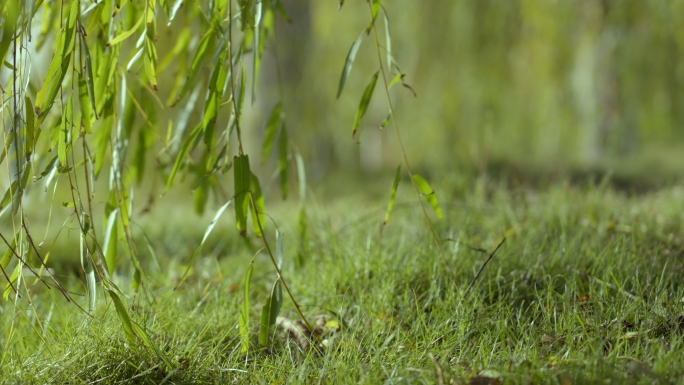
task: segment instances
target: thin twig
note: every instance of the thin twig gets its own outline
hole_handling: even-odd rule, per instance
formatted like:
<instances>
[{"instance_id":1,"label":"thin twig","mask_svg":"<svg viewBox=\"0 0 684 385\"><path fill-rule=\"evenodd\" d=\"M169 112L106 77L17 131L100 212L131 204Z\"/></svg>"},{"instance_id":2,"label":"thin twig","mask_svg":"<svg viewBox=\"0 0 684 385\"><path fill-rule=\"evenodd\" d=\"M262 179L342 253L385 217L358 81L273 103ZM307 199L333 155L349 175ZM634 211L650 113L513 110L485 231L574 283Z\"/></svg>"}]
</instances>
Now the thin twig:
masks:
<instances>
[{"instance_id":1,"label":"thin twig","mask_svg":"<svg viewBox=\"0 0 684 385\"><path fill-rule=\"evenodd\" d=\"M493 257L498 250L502 245L505 242L506 238L503 238L502 240L481 266L479 270L473 279L470 283L463 296L463 299L467 299L466 298L477 280L486 266Z\"/></svg>"}]
</instances>

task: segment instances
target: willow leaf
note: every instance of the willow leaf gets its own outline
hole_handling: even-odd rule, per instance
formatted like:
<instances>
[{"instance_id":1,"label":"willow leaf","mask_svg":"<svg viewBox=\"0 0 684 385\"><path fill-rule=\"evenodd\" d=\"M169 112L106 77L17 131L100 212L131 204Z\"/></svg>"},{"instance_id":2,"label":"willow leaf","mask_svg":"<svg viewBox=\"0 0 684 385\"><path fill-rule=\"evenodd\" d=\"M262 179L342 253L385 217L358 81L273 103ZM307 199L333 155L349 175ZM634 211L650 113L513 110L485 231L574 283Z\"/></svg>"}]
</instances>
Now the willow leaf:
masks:
<instances>
[{"instance_id":1,"label":"willow leaf","mask_svg":"<svg viewBox=\"0 0 684 385\"><path fill-rule=\"evenodd\" d=\"M378 70L373 76L370 82L365 89L358 107L353 125L352 136L354 138L356 134L360 120L366 113L376 85L379 73Z\"/></svg>"},{"instance_id":2,"label":"willow leaf","mask_svg":"<svg viewBox=\"0 0 684 385\"><path fill-rule=\"evenodd\" d=\"M262 229L265 227L265 212L264 197L263 197L259 181L256 175L251 172L251 192L253 204L250 205L253 225L254 230L257 237L262 237L263 235Z\"/></svg>"},{"instance_id":3,"label":"willow leaf","mask_svg":"<svg viewBox=\"0 0 684 385\"><path fill-rule=\"evenodd\" d=\"M106 225L105 232L104 244L103 246L106 266L110 275L114 273L117 245L118 230L117 222L118 208L109 213Z\"/></svg>"},{"instance_id":4,"label":"willow leaf","mask_svg":"<svg viewBox=\"0 0 684 385\"><path fill-rule=\"evenodd\" d=\"M358 38L352 44L345 60L345 62L338 87L337 98L339 98L343 90L350 72L357 53L361 43L366 35L365 29Z\"/></svg>"},{"instance_id":5,"label":"willow leaf","mask_svg":"<svg viewBox=\"0 0 684 385\"><path fill-rule=\"evenodd\" d=\"M433 209L438 218L442 220L443 215L437 199L435 195L434 191L430 186L420 175L414 174L413 176L413 180L416 185L421 193L426 197L426 199Z\"/></svg>"},{"instance_id":6,"label":"willow leaf","mask_svg":"<svg viewBox=\"0 0 684 385\"><path fill-rule=\"evenodd\" d=\"M401 177L401 163L397 168L394 180L390 198L387 209L383 224L387 224L389 220L390 216L395 200L396 194Z\"/></svg>"},{"instance_id":7,"label":"willow leaf","mask_svg":"<svg viewBox=\"0 0 684 385\"><path fill-rule=\"evenodd\" d=\"M262 309L261 319L259 333L259 344L263 346L269 346L270 335L277 318L279 312L282 305L282 292L280 280L278 278L274 284L270 295Z\"/></svg>"},{"instance_id":8,"label":"willow leaf","mask_svg":"<svg viewBox=\"0 0 684 385\"><path fill-rule=\"evenodd\" d=\"M214 228L220 217L230 204L233 200L231 199L226 203L219 208L215 214L214 218L205 231L204 236L199 246L195 251L190 261L186 270L179 281L174 290L176 289L183 283L190 273L190 272L195 260L199 254L208 237Z\"/></svg>"},{"instance_id":9,"label":"willow leaf","mask_svg":"<svg viewBox=\"0 0 684 385\"><path fill-rule=\"evenodd\" d=\"M278 160L278 169L280 181L282 199L286 199L288 194L288 168L289 164L288 160L289 154L289 150L287 132L284 122L281 128L279 137Z\"/></svg>"},{"instance_id":10,"label":"willow leaf","mask_svg":"<svg viewBox=\"0 0 684 385\"><path fill-rule=\"evenodd\" d=\"M235 212L237 228L241 236L246 236L246 231L247 213L249 209L249 194L252 177L252 174L250 170L248 155L243 154L239 156L234 157L234 168L235 204Z\"/></svg>"},{"instance_id":11,"label":"willow leaf","mask_svg":"<svg viewBox=\"0 0 684 385\"><path fill-rule=\"evenodd\" d=\"M133 27L129 30L121 33L113 39L106 44L106 47L112 46L122 42L123 41L131 36L140 26L141 25L145 15L141 15L141 16Z\"/></svg>"},{"instance_id":12,"label":"willow leaf","mask_svg":"<svg viewBox=\"0 0 684 385\"><path fill-rule=\"evenodd\" d=\"M196 125L191 132L183 141L176 156L176 159L173 166L170 174L167 180L166 186L164 192L166 193L169 189L175 177L191 147L195 142L201 132L202 126L201 122Z\"/></svg>"},{"instance_id":13,"label":"willow leaf","mask_svg":"<svg viewBox=\"0 0 684 385\"><path fill-rule=\"evenodd\" d=\"M261 159L262 165L266 161L270 153L273 146L278 129L282 120L282 104L279 102L272 110L268 121L266 126L262 148L262 154Z\"/></svg>"},{"instance_id":14,"label":"willow leaf","mask_svg":"<svg viewBox=\"0 0 684 385\"><path fill-rule=\"evenodd\" d=\"M112 290L107 290L110 297L115 305L115 309L124 329L125 334L128 342L129 348L132 352L136 352L136 339L132 321L131 320L127 310L123 303L117 294Z\"/></svg>"}]
</instances>

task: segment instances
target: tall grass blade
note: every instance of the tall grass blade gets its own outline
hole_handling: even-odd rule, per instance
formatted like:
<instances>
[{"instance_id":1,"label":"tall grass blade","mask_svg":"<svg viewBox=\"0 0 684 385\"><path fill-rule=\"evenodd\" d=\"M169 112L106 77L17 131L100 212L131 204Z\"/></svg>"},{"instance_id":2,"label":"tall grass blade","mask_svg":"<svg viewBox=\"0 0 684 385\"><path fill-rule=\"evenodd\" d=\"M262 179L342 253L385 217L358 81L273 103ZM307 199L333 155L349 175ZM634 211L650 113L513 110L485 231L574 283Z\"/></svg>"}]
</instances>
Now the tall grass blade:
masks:
<instances>
[{"instance_id":1,"label":"tall grass blade","mask_svg":"<svg viewBox=\"0 0 684 385\"><path fill-rule=\"evenodd\" d=\"M241 310L239 321L239 331L241 338L241 352L246 354L249 350L249 335L250 331L249 326L250 318L249 309L250 311L249 302L249 290L251 278L253 270L253 260L249 266L245 279L244 298Z\"/></svg>"}]
</instances>

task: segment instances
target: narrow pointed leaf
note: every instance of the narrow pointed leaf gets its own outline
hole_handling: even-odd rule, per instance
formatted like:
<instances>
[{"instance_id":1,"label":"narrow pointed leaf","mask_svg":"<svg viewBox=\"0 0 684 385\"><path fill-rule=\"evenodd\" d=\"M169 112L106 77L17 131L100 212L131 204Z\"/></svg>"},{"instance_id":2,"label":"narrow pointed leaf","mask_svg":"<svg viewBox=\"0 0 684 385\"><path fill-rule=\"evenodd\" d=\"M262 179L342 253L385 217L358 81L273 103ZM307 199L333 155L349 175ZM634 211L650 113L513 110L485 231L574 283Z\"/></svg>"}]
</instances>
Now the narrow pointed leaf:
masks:
<instances>
[{"instance_id":1,"label":"narrow pointed leaf","mask_svg":"<svg viewBox=\"0 0 684 385\"><path fill-rule=\"evenodd\" d=\"M278 154L278 167L282 198L286 200L288 193L288 168L289 164L288 160L289 154L289 150L287 132L286 128L284 123L283 123L279 137Z\"/></svg>"},{"instance_id":2,"label":"narrow pointed leaf","mask_svg":"<svg viewBox=\"0 0 684 385\"><path fill-rule=\"evenodd\" d=\"M180 147L170 174L167 180L167 183L164 192L166 193L169 189L175 177L191 147L192 147L201 132L202 126L201 122L197 124L197 125L183 141Z\"/></svg>"},{"instance_id":3,"label":"narrow pointed leaf","mask_svg":"<svg viewBox=\"0 0 684 385\"><path fill-rule=\"evenodd\" d=\"M112 290L107 290L110 297L115 305L115 309L119 318L121 322L129 345L129 349L134 352L136 351L136 340L132 322L129 315L127 310L123 303L117 294Z\"/></svg>"},{"instance_id":4,"label":"narrow pointed leaf","mask_svg":"<svg viewBox=\"0 0 684 385\"><path fill-rule=\"evenodd\" d=\"M33 152L36 138L35 121L35 114L31 100L29 95L25 95L25 101L26 121L25 130L26 136L25 149L25 153L28 158ZM0 163L2 162L0 159Z\"/></svg>"},{"instance_id":5,"label":"narrow pointed leaf","mask_svg":"<svg viewBox=\"0 0 684 385\"><path fill-rule=\"evenodd\" d=\"M183 99L186 94L196 85L195 80L199 72L199 70L205 62L205 57L213 40L214 33L213 28L209 28L207 32L203 36L196 51L186 79L179 95L174 105L179 101Z\"/></svg>"},{"instance_id":6,"label":"narrow pointed leaf","mask_svg":"<svg viewBox=\"0 0 684 385\"><path fill-rule=\"evenodd\" d=\"M276 135L280 126L282 119L282 104L279 102L272 110L268 121L266 127L262 146L262 150L261 163L265 163L270 153L274 143Z\"/></svg>"},{"instance_id":7,"label":"narrow pointed leaf","mask_svg":"<svg viewBox=\"0 0 684 385\"><path fill-rule=\"evenodd\" d=\"M442 220L443 215L437 199L435 195L434 191L430 186L420 175L414 174L413 176L413 180L416 185L421 193L426 197L426 199L433 209L438 218Z\"/></svg>"},{"instance_id":8,"label":"narrow pointed leaf","mask_svg":"<svg viewBox=\"0 0 684 385\"><path fill-rule=\"evenodd\" d=\"M118 209L115 209L110 212L107 221L105 231L105 235L103 249L106 264L109 274L113 276L117 249L117 242L118 232L117 219Z\"/></svg>"},{"instance_id":9,"label":"narrow pointed leaf","mask_svg":"<svg viewBox=\"0 0 684 385\"><path fill-rule=\"evenodd\" d=\"M389 220L390 216L395 200L396 194L401 177L401 163L397 168L394 180L390 198L387 209L383 224L387 224Z\"/></svg>"},{"instance_id":10,"label":"narrow pointed leaf","mask_svg":"<svg viewBox=\"0 0 684 385\"><path fill-rule=\"evenodd\" d=\"M141 15L141 16L134 26L129 30L121 33L113 39L106 44L106 48L107 47L118 44L119 43L130 37L138 28L141 24L144 18L144 15Z\"/></svg>"},{"instance_id":11,"label":"narrow pointed leaf","mask_svg":"<svg viewBox=\"0 0 684 385\"><path fill-rule=\"evenodd\" d=\"M257 176L251 173L251 189L252 199L254 204L250 205L253 225L254 230L257 237L262 237L263 235L262 230L265 226L265 211L264 198L262 194L261 188Z\"/></svg>"},{"instance_id":12,"label":"narrow pointed leaf","mask_svg":"<svg viewBox=\"0 0 684 385\"><path fill-rule=\"evenodd\" d=\"M278 279L274 284L270 295L262 309L261 319L259 333L259 344L263 346L269 346L271 330L275 324L278 314L282 305L282 292L280 280Z\"/></svg>"},{"instance_id":13,"label":"narrow pointed leaf","mask_svg":"<svg viewBox=\"0 0 684 385\"><path fill-rule=\"evenodd\" d=\"M214 228L220 217L224 212L233 200L231 199L219 208L215 214L214 218L205 231L203 238L199 246L195 251L190 261L186 270L179 281L174 290L178 288L186 279L189 275L193 265L208 237Z\"/></svg>"},{"instance_id":14,"label":"narrow pointed leaf","mask_svg":"<svg viewBox=\"0 0 684 385\"><path fill-rule=\"evenodd\" d=\"M354 138L356 134L360 120L366 113L376 85L379 73L378 70L373 76L370 82L367 86L363 94L355 117L352 133L352 137Z\"/></svg>"},{"instance_id":15,"label":"narrow pointed leaf","mask_svg":"<svg viewBox=\"0 0 684 385\"><path fill-rule=\"evenodd\" d=\"M92 133L92 123L93 111L92 106L89 99L89 93L86 81L83 74L78 74L78 82L79 106L81 114L81 120L84 127L86 133Z\"/></svg>"},{"instance_id":16,"label":"narrow pointed leaf","mask_svg":"<svg viewBox=\"0 0 684 385\"><path fill-rule=\"evenodd\" d=\"M364 30L359 37L355 40L350 49L347 55L341 76L338 88L337 96L338 100L343 90L350 72L357 53L361 43L366 35L366 31Z\"/></svg>"},{"instance_id":17,"label":"narrow pointed leaf","mask_svg":"<svg viewBox=\"0 0 684 385\"><path fill-rule=\"evenodd\" d=\"M234 157L234 166L235 206L236 223L238 231L242 236L246 236L246 231L247 213L249 209L249 194L252 176L250 169L248 155L242 155Z\"/></svg>"}]
</instances>

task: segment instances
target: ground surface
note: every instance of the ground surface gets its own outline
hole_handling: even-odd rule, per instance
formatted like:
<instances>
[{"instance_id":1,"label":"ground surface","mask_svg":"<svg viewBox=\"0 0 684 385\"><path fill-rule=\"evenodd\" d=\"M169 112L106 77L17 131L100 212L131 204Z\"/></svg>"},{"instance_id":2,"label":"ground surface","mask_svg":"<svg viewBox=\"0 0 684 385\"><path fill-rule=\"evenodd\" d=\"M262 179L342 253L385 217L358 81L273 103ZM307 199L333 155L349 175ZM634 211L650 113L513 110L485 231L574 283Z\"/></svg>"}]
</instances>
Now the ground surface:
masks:
<instances>
[{"instance_id":1,"label":"ground surface","mask_svg":"<svg viewBox=\"0 0 684 385\"><path fill-rule=\"evenodd\" d=\"M433 222L444 252L435 249L419 207L404 185L390 223L380 231L385 202L348 199L325 206L320 202L307 208L308 224L305 238L299 236L298 204L274 207L274 216L285 234L283 275L311 324L318 323L320 349L307 348L286 328L299 318L286 297L272 350L260 350L256 341L260 311L276 278L267 255L259 249L259 241L240 241L229 221L218 225L195 264L193 273L177 291L173 290L212 217L165 216L165 226L151 226L160 218L149 217L145 226L156 260L142 241L139 246L148 278L139 293L130 288L130 270L122 266L113 279L128 295L127 302L133 321L147 330L153 342L173 365L164 364L157 354L139 343L130 346L111 302L101 294L92 318L39 284L31 287L32 297L1 302L2 383L102 384L346 383L512 384L517 383L684 383L684 188L674 187L634 195L613 190L609 183L561 184L540 189L512 189L496 183L476 180L462 188L437 188L445 219ZM256 255L249 296L253 339L248 355L240 351L239 316L244 299L245 275L252 255ZM68 278L80 267L73 257L55 257L55 270L74 293L85 293L83 278ZM465 291L492 250L506 238L465 299ZM84 307L87 299L74 295Z\"/></svg>"}]
</instances>

